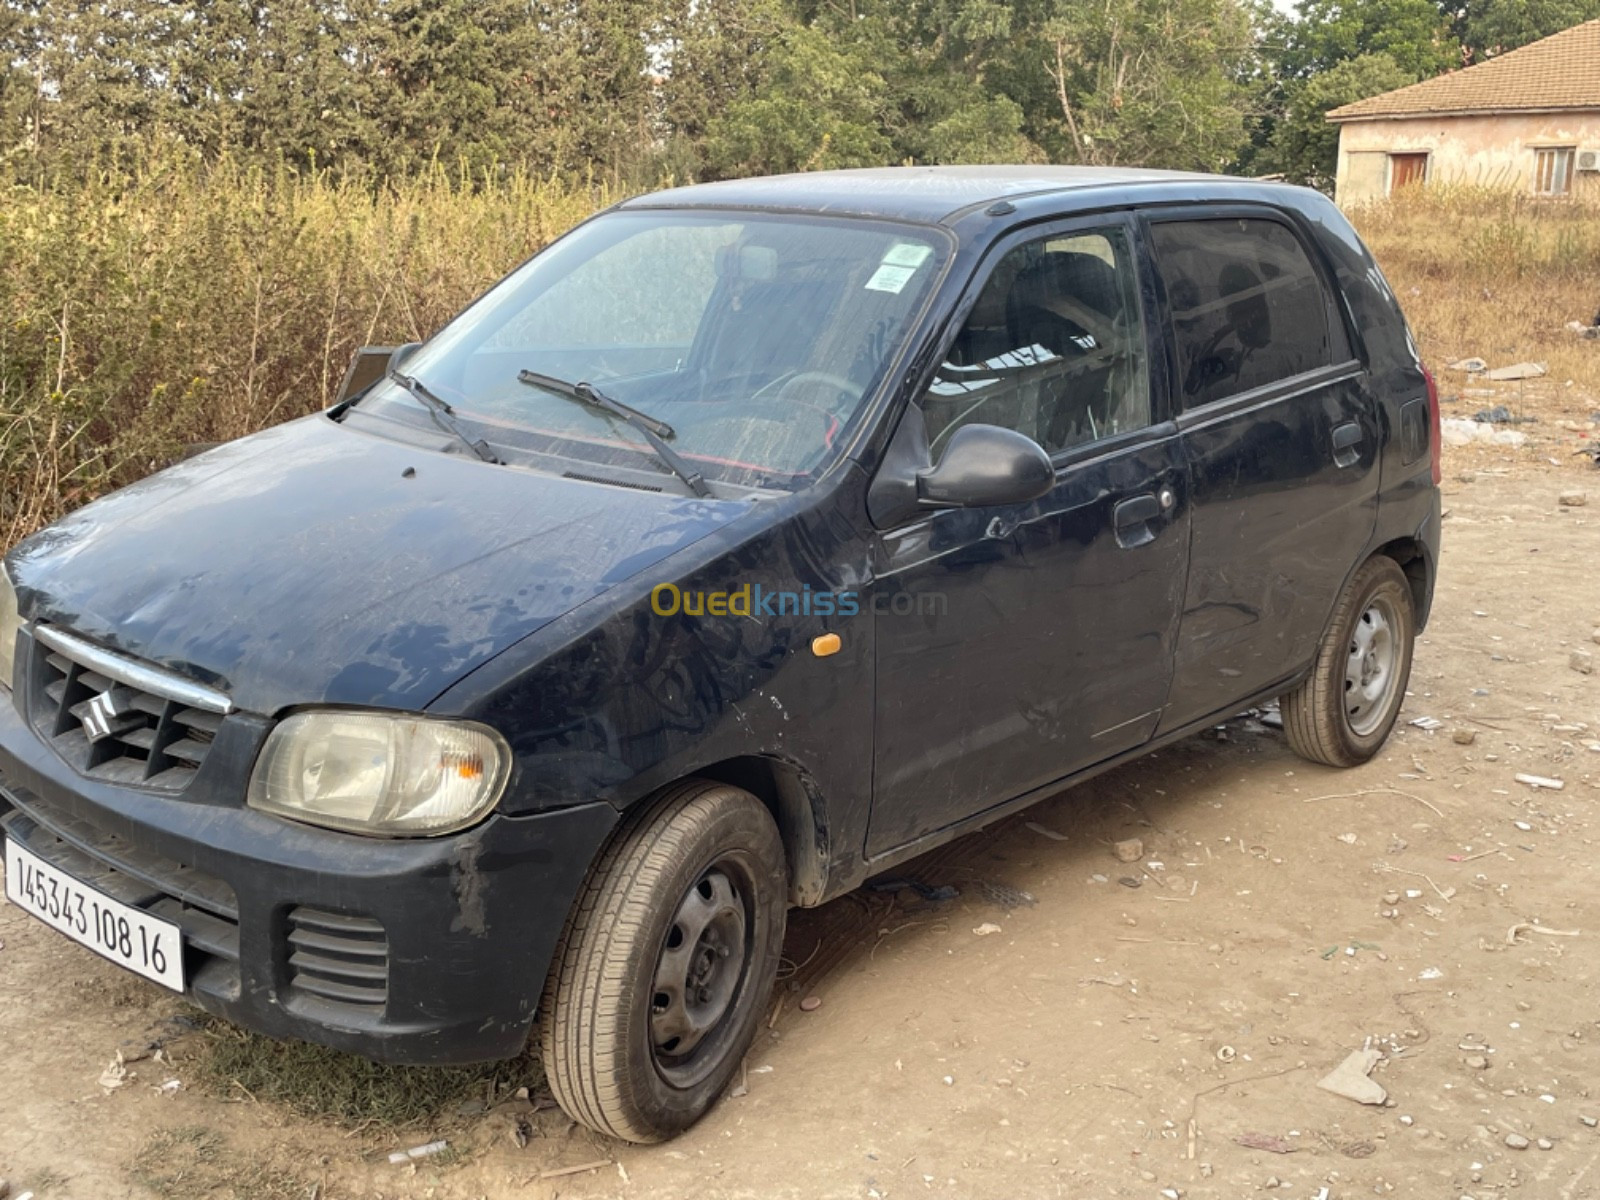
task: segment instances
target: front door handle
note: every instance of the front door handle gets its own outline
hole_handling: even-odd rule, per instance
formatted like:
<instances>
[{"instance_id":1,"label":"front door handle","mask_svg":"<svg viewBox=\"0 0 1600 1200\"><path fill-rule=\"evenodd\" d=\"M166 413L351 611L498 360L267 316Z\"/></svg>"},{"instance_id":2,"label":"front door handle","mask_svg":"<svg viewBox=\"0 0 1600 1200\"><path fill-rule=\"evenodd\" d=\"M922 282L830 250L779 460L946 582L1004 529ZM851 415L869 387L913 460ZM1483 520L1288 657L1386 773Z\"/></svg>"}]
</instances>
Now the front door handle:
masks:
<instances>
[{"instance_id":1,"label":"front door handle","mask_svg":"<svg viewBox=\"0 0 1600 1200\"><path fill-rule=\"evenodd\" d=\"M1122 500L1115 505L1113 511L1113 527L1118 544L1123 548L1131 549L1148 543L1154 539L1155 533L1150 524L1162 513L1162 504L1155 494L1147 493Z\"/></svg>"},{"instance_id":2,"label":"front door handle","mask_svg":"<svg viewBox=\"0 0 1600 1200\"><path fill-rule=\"evenodd\" d=\"M1352 422L1336 426L1332 432L1333 460L1338 467L1343 468L1354 465L1360 460L1360 446L1365 435L1359 423Z\"/></svg>"}]
</instances>

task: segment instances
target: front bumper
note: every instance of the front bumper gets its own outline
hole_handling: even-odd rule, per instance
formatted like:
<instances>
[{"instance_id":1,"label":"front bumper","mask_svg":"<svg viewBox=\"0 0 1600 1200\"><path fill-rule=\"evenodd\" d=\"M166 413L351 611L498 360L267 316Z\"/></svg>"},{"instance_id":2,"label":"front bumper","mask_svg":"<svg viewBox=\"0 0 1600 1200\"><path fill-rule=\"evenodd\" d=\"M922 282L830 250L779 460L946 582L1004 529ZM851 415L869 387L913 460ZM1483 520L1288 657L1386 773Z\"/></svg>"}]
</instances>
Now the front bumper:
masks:
<instances>
[{"instance_id":1,"label":"front bumper","mask_svg":"<svg viewBox=\"0 0 1600 1200\"><path fill-rule=\"evenodd\" d=\"M615 810L602 802L522 817L495 816L471 830L438 839L384 840L315 829L244 808L242 774L251 756L217 753L183 794L103 783L77 773L35 734L7 694L0 691L0 833L83 882L180 925L185 935L185 966L191 1000L209 1012L272 1036L310 1041L385 1061L453 1064L511 1057L524 1047L558 936L590 863L618 818Z\"/></svg>"}]
</instances>

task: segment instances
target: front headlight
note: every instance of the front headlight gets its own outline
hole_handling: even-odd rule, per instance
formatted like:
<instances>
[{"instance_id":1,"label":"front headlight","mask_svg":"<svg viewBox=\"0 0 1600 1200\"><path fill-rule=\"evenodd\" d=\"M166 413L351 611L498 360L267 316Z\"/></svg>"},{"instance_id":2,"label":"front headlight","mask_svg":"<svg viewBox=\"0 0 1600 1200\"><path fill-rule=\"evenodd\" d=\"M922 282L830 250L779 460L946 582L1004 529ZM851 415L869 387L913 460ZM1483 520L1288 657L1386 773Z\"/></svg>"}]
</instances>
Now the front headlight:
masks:
<instances>
[{"instance_id":1,"label":"front headlight","mask_svg":"<svg viewBox=\"0 0 1600 1200\"><path fill-rule=\"evenodd\" d=\"M10 690L12 686L16 643L22 624L20 617L16 592L6 571L0 566L0 689Z\"/></svg>"},{"instance_id":2,"label":"front headlight","mask_svg":"<svg viewBox=\"0 0 1600 1200\"><path fill-rule=\"evenodd\" d=\"M505 787L510 767L510 749L497 732L480 724L404 715L327 710L302 712L286 718L270 733L252 774L247 797L250 807L285 817L357 833L396 836L425 836L452 832L477 822L493 808Z\"/></svg>"}]
</instances>

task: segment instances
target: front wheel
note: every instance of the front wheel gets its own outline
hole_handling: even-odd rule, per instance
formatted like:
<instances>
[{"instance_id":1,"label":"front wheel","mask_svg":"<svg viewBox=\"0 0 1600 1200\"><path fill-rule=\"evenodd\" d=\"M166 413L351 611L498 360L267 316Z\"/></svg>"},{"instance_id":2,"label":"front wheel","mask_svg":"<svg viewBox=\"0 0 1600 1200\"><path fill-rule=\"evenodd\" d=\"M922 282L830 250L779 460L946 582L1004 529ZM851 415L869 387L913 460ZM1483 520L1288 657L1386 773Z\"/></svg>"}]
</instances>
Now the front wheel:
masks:
<instances>
[{"instance_id":1,"label":"front wheel","mask_svg":"<svg viewBox=\"0 0 1600 1200\"><path fill-rule=\"evenodd\" d=\"M1341 595L1322 640L1311 676L1281 700L1284 729L1293 750L1305 759L1332 766L1349 767L1371 760L1390 733L1403 701L1411 667L1415 634L1415 610L1409 583L1400 566L1387 556L1376 556L1362 565Z\"/></svg>"},{"instance_id":2,"label":"front wheel","mask_svg":"<svg viewBox=\"0 0 1600 1200\"><path fill-rule=\"evenodd\" d=\"M563 931L541 1005L540 1036L545 1072L555 1098L569 1116L599 1132L636 1143L668 1139L696 1121L724 1091L757 1032L781 952L787 904L786 862L776 823L760 801L740 788L691 780L671 788L622 827L594 866Z\"/></svg>"}]
</instances>

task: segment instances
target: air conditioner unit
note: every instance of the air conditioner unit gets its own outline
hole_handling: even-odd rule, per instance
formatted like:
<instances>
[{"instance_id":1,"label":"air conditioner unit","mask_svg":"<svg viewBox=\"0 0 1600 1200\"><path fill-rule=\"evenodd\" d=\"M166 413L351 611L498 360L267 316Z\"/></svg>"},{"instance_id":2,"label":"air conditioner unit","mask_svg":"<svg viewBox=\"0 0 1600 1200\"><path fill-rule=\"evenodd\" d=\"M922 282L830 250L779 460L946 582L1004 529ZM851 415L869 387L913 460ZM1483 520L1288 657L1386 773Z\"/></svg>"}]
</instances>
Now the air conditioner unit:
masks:
<instances>
[{"instance_id":1,"label":"air conditioner unit","mask_svg":"<svg viewBox=\"0 0 1600 1200\"><path fill-rule=\"evenodd\" d=\"M1585 149L1577 151L1576 158L1576 169L1581 172L1600 172L1600 150L1592 149Z\"/></svg>"}]
</instances>

